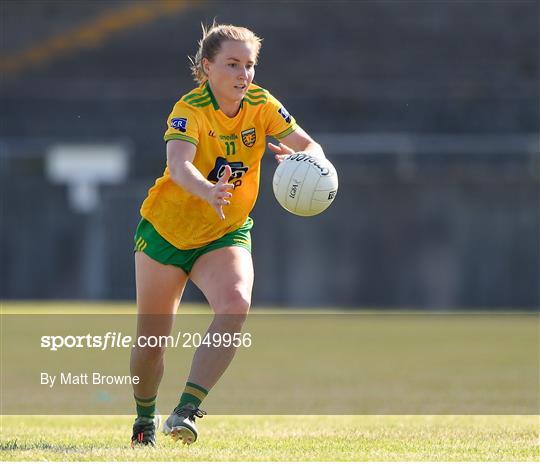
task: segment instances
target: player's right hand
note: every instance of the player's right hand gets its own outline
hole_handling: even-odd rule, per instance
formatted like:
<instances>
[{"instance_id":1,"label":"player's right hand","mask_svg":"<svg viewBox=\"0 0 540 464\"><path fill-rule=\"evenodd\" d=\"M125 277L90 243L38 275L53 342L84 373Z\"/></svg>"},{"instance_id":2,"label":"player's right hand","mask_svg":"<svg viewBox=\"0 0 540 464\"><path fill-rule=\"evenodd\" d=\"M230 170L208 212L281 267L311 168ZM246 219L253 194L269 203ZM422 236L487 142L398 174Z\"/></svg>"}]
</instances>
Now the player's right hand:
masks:
<instances>
[{"instance_id":1,"label":"player's right hand","mask_svg":"<svg viewBox=\"0 0 540 464\"><path fill-rule=\"evenodd\" d=\"M217 183L211 187L207 200L217 213L220 219L224 220L225 216L223 212L223 206L231 204L229 200L232 196L232 193L228 191L234 189L234 185L229 183L228 182L232 174L232 170L229 165L225 165L225 169L223 175L219 179Z\"/></svg>"}]
</instances>

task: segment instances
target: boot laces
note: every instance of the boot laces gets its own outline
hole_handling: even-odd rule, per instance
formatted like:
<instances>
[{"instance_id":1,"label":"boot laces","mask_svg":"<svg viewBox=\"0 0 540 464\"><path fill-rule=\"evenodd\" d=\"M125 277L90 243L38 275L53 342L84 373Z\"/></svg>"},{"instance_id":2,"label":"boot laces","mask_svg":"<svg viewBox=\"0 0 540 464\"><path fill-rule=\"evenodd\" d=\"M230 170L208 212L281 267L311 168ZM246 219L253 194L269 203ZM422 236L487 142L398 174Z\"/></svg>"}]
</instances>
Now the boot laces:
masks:
<instances>
[{"instance_id":1,"label":"boot laces","mask_svg":"<svg viewBox=\"0 0 540 464\"><path fill-rule=\"evenodd\" d=\"M180 407L175 408L174 413L182 417L184 417L188 418L193 421L194 421L197 416L197 418L201 418L208 413L198 408L188 405L186 406Z\"/></svg>"}]
</instances>

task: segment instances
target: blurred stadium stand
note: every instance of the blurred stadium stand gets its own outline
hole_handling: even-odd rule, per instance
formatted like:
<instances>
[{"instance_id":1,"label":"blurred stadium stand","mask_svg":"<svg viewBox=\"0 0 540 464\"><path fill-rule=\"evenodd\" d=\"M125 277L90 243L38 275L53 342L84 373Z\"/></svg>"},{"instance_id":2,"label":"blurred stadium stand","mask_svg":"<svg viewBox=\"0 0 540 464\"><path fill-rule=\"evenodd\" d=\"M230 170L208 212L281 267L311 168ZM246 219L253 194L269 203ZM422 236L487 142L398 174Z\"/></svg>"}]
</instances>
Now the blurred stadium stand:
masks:
<instances>
[{"instance_id":1,"label":"blurred stadium stand","mask_svg":"<svg viewBox=\"0 0 540 464\"><path fill-rule=\"evenodd\" d=\"M2 1L0 161L2 192L2 273L0 297L18 299L133 299L132 238L141 201L164 166L163 132L166 118L175 101L193 86L186 56L194 54L202 22L218 21L246 25L265 38L255 81L275 94L308 132L318 137L340 173L340 190L333 206L319 218L297 218L279 209L271 194L272 159L264 160L260 199L254 211L255 304L407 308L540 308L540 63L540 3L533 1L456 2L394 1L283 3L140 1ZM50 184L45 177L45 154L54 143L125 143L133 153L129 180L122 185L102 187L100 207L86 215L70 211L65 187ZM189 299L201 298L192 287L185 296Z\"/></svg>"}]
</instances>

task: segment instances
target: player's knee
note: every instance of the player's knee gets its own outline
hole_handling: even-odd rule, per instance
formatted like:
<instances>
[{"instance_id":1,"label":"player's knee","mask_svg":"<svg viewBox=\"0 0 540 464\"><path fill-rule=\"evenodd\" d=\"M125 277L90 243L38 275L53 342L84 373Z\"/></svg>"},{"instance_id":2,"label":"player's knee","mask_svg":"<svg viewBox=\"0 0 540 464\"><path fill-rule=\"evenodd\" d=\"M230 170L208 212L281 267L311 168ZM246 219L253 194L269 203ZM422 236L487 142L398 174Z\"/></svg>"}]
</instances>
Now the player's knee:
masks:
<instances>
[{"instance_id":1,"label":"player's knee","mask_svg":"<svg viewBox=\"0 0 540 464\"><path fill-rule=\"evenodd\" d=\"M222 301L218 308L216 308L216 313L226 315L242 315L246 316L250 309L251 301L249 297L244 292L237 290L231 290L222 300Z\"/></svg>"},{"instance_id":2,"label":"player's knee","mask_svg":"<svg viewBox=\"0 0 540 464\"><path fill-rule=\"evenodd\" d=\"M215 308L216 315L222 326L227 326L227 330L239 331L244 323L250 308L251 302L250 297L239 291L231 291L227 296L227 298L224 298L219 306Z\"/></svg>"},{"instance_id":3,"label":"player's knee","mask_svg":"<svg viewBox=\"0 0 540 464\"><path fill-rule=\"evenodd\" d=\"M146 362L156 362L162 359L165 353L166 347L164 346L137 346L135 349L138 357Z\"/></svg>"}]
</instances>

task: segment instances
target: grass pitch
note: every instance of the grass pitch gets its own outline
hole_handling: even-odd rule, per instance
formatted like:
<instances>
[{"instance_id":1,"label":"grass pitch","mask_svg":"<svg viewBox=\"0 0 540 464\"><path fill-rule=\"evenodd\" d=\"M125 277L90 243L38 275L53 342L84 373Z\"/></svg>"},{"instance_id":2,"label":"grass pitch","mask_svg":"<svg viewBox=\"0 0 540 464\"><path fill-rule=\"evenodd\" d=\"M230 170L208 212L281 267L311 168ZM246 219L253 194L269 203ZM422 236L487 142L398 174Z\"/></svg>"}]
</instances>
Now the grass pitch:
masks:
<instances>
[{"instance_id":1,"label":"grass pitch","mask_svg":"<svg viewBox=\"0 0 540 464\"><path fill-rule=\"evenodd\" d=\"M134 416L120 415L99 416L93 415L68 416L0 415L0 461L320 461L540 461L540 415L338 415L340 397L324 389L325 404L334 401L327 415L215 415L217 409L206 403L209 415L199 421L199 440L190 447L183 446L160 434L156 448L130 449L130 439ZM2 304L2 314L22 314L133 313L134 305L42 304L11 304ZM494 372L499 372L503 361L512 366L529 345L539 339L535 332L506 343L488 344L500 350L482 358L485 367L487 361L496 361ZM6 379L29 371L33 376L32 362L37 363L35 343L19 343L17 353L24 358L18 369L11 369L3 362L2 385L12 385ZM17 383L12 380L14 387L2 393L2 412L6 407L6 399L10 392L12 400L20 397L28 406L28 412L37 414L33 405L45 401L43 391L36 396L25 392L27 382ZM286 412L294 404L288 392L280 399L278 390L259 372L270 391L264 393L275 412ZM507 387L521 378L527 379L538 368L533 355L530 364L522 363L530 375L518 377L519 371L513 370L512 378L504 385L496 375L490 385L490 392L497 390L508 396L513 392ZM40 333L44 328L25 325L14 335L25 341L33 332ZM279 379L291 377L295 371L288 368L286 355L282 353ZM282 345L273 344L268 353L261 349L256 355L259 362ZM388 339L400 347L405 346L399 341L400 325ZM302 395L320 396L317 384L313 383ZM4 354L13 352L5 342L9 335L4 327L2 333ZM379 386L378 393L388 399L393 389L386 391ZM225 378L220 384L225 392L232 391ZM406 397L408 402L415 400L400 388L397 394ZM444 342L444 337L436 337L434 348ZM309 340L302 339L297 350L303 349ZM536 411L531 405L529 397L525 410ZM70 400L67 395L58 395L62 401ZM353 397L365 397L355 389ZM501 337L509 330L507 323L501 333ZM513 395L518 403L523 395ZM219 398L218 388L211 397ZM161 404L174 404L174 398ZM127 365L127 361L118 360L119 365ZM466 323L463 330L473 331ZM70 319L70 323L75 327L77 321ZM528 331L514 333L527 335ZM240 365L240 358L233 367ZM111 365L115 355L111 353Z\"/></svg>"},{"instance_id":2,"label":"grass pitch","mask_svg":"<svg viewBox=\"0 0 540 464\"><path fill-rule=\"evenodd\" d=\"M130 449L129 441L133 417L123 416L3 416L0 444L0 458L5 461L277 461L529 461L539 460L539 416L208 416L199 422L200 439L189 448L174 442L160 433L156 448Z\"/></svg>"}]
</instances>

